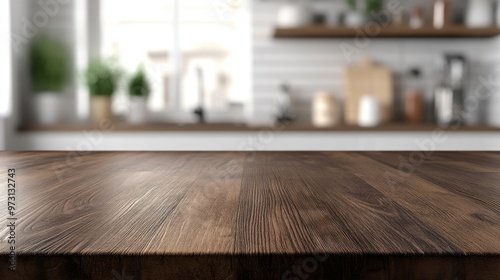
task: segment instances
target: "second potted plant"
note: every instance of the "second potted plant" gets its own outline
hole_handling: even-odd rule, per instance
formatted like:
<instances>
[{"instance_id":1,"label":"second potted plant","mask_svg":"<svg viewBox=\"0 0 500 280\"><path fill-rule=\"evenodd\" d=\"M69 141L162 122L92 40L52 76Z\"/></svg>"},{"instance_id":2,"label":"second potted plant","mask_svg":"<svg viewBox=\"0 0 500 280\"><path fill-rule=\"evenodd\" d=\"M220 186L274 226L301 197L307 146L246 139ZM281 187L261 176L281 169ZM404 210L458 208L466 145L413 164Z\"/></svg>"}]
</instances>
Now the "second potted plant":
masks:
<instances>
[{"instance_id":1,"label":"second potted plant","mask_svg":"<svg viewBox=\"0 0 500 280\"><path fill-rule=\"evenodd\" d=\"M347 5L349 6L350 10L345 13L344 20L344 24L349 27L359 27L364 25L370 18L373 14L371 13L379 11L382 7L382 0L347 0Z\"/></svg>"},{"instance_id":2,"label":"second potted plant","mask_svg":"<svg viewBox=\"0 0 500 280\"><path fill-rule=\"evenodd\" d=\"M98 123L105 119L113 119L112 106L112 97L118 86L119 79L121 75L119 68L114 65L112 61L106 60L95 60L90 63L85 75L85 79L91 95L91 120Z\"/></svg>"},{"instance_id":3,"label":"second potted plant","mask_svg":"<svg viewBox=\"0 0 500 280\"><path fill-rule=\"evenodd\" d=\"M147 121L147 99L150 93L150 85L146 75L142 67L137 70L137 71L132 77L128 84L128 91L130 98L129 122L135 124L139 124L143 123Z\"/></svg>"}]
</instances>

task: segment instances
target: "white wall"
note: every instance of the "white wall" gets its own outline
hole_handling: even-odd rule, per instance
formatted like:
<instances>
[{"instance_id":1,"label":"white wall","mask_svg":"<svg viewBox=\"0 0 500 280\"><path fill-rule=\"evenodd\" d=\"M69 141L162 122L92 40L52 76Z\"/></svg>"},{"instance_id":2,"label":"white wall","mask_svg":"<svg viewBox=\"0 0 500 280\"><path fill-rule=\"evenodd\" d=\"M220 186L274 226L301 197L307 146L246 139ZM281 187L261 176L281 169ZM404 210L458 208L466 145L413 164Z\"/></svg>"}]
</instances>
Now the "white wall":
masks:
<instances>
[{"instance_id":1,"label":"white wall","mask_svg":"<svg viewBox=\"0 0 500 280\"><path fill-rule=\"evenodd\" d=\"M0 151L6 149L5 129L4 119L0 118Z\"/></svg>"},{"instance_id":2,"label":"white wall","mask_svg":"<svg viewBox=\"0 0 500 280\"><path fill-rule=\"evenodd\" d=\"M253 12L253 41L254 69L253 73L254 115L259 117L260 122L266 123L271 120L277 94L281 83L287 81L297 88L297 93L295 97L299 104L299 112L301 120L305 122L309 121L310 100L315 92L322 89L334 92L339 99L343 101L343 73L345 66L351 61L342 53L341 44L346 43L352 46L356 46L355 38L337 39L276 39L272 37L276 14L283 1L254 1ZM401 74L407 71L412 67L418 67L423 70L422 85L426 92L427 101L431 101L432 89L436 81L435 68L436 62L445 52L460 53L465 54L471 64L471 73L470 90L474 89L479 82L478 78L488 76L499 62L498 44L496 39L380 39L374 38L361 48L359 54L352 56L352 61L356 62L366 56L371 56L376 61L391 68L395 75L396 100L402 98L402 89L406 80L401 79ZM332 12L345 10L344 1L315 1L315 7L319 10ZM487 102L482 102L481 106L468 119L469 123L485 122L486 116ZM427 4L431 1L418 0L423 3ZM454 5L462 1L453 1ZM417 1L402 1L414 3Z\"/></svg>"},{"instance_id":3,"label":"white wall","mask_svg":"<svg viewBox=\"0 0 500 280\"><path fill-rule=\"evenodd\" d=\"M33 91L29 82L29 66L28 53L31 40L42 33L47 33L58 38L68 45L68 48L72 56L71 50L74 50L75 43L73 31L74 27L72 18L73 6L74 1L53 1L45 0L41 1L21 0L10 0L11 6L12 35L19 39L13 41L13 74L14 82L13 89L14 95L13 110L15 122L20 123L30 119L31 103L31 98ZM66 100L67 104L75 104L74 99L75 83L71 82L67 86L63 93L62 98ZM75 106L66 106L63 110L67 120L74 114Z\"/></svg>"},{"instance_id":4,"label":"white wall","mask_svg":"<svg viewBox=\"0 0 500 280\"><path fill-rule=\"evenodd\" d=\"M4 118L7 118L11 114L12 108L12 55L10 42L11 30L11 16L10 1L0 1L0 43L0 61L3 61L0 64L0 150L4 150L6 147L6 127Z\"/></svg>"}]
</instances>

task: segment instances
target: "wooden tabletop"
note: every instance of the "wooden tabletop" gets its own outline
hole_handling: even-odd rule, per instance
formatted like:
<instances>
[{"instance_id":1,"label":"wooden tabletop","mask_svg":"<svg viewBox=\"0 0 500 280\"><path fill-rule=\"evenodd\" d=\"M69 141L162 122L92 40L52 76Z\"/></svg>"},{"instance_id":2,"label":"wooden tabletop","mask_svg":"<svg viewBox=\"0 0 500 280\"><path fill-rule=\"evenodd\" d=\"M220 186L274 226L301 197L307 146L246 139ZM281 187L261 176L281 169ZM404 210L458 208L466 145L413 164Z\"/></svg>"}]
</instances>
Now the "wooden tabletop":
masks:
<instances>
[{"instance_id":1,"label":"wooden tabletop","mask_svg":"<svg viewBox=\"0 0 500 280\"><path fill-rule=\"evenodd\" d=\"M0 152L0 182L5 185L9 178L7 169L15 169L17 234L17 255L115 255L208 256L302 254L326 253L336 255L489 256L500 257L500 153L486 152L289 152L115 152L84 153L67 152ZM7 239L9 231L6 227L0 227L0 255L9 254ZM0 220L8 221L6 187L0 193Z\"/></svg>"}]
</instances>

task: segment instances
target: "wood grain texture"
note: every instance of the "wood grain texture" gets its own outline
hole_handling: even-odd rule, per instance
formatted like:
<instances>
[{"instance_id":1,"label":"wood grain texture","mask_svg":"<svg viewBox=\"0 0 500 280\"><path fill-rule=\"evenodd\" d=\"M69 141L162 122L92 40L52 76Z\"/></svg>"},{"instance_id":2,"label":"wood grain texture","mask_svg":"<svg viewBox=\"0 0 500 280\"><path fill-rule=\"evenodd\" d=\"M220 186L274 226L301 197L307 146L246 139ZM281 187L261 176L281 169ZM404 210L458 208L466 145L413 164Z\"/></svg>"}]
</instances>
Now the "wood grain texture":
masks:
<instances>
[{"instance_id":1,"label":"wood grain texture","mask_svg":"<svg viewBox=\"0 0 500 280\"><path fill-rule=\"evenodd\" d=\"M360 35L360 30L365 35L376 38L486 38L496 36L500 34L500 29L496 27L476 28L468 28L464 26L447 26L440 29L436 29L431 26L425 26L421 28L415 29L408 26L402 26L384 27L375 32L373 29L358 28L340 27L332 27L317 25L307 26L295 28L275 28L274 35L275 38L354 38Z\"/></svg>"},{"instance_id":2,"label":"wood grain texture","mask_svg":"<svg viewBox=\"0 0 500 280\"><path fill-rule=\"evenodd\" d=\"M16 168L16 201L18 206L16 236L17 272L7 271L8 228L0 227L0 279L112 279L124 271L136 279L307 279L370 279L500 279L500 153L484 152L262 152L106 152L77 154L72 152L0 152L0 183L7 185L7 169ZM0 219L7 222L7 190L0 192Z\"/></svg>"}]
</instances>

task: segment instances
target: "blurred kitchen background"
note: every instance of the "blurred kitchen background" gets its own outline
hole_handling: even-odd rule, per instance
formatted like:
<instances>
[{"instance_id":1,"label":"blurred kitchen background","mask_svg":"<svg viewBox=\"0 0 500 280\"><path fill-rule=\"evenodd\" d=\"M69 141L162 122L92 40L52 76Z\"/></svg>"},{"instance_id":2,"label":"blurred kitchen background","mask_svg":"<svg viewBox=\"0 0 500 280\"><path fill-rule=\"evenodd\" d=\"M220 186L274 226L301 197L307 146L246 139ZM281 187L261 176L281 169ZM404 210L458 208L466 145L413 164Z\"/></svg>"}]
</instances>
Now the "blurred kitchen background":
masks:
<instances>
[{"instance_id":1,"label":"blurred kitchen background","mask_svg":"<svg viewBox=\"0 0 500 280\"><path fill-rule=\"evenodd\" d=\"M0 3L0 148L11 150L426 150L500 150L500 93L498 87L500 64L500 6L496 0L319 0L315 1L253 0L140 0L11 0Z\"/></svg>"}]
</instances>

